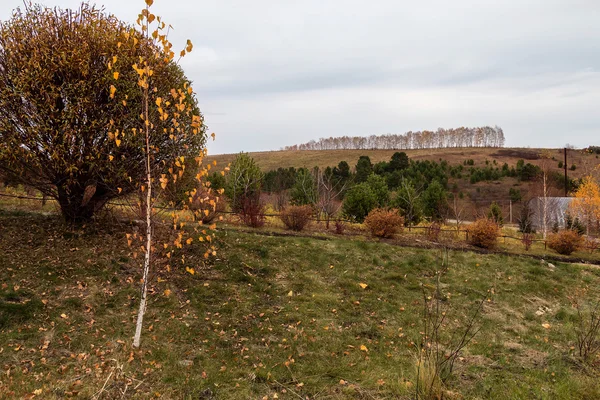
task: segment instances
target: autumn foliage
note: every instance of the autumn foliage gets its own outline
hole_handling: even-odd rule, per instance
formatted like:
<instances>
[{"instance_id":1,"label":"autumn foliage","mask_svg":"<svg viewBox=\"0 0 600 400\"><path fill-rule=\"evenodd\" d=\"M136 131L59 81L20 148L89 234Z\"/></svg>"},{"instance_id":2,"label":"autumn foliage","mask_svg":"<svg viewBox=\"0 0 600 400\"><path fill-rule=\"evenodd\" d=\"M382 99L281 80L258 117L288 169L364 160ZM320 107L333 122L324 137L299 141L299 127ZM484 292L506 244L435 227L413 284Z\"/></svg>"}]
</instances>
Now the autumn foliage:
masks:
<instances>
[{"instance_id":1,"label":"autumn foliage","mask_svg":"<svg viewBox=\"0 0 600 400\"><path fill-rule=\"evenodd\" d=\"M558 233L549 234L547 242L548 247L562 255L569 255L581 247L583 243L583 237L573 230L569 229L559 231Z\"/></svg>"},{"instance_id":2,"label":"autumn foliage","mask_svg":"<svg viewBox=\"0 0 600 400\"><path fill-rule=\"evenodd\" d=\"M494 248L497 243L497 239L501 233L499 227L493 220L486 218L480 218L467 227L468 235L468 242L477 247L488 249Z\"/></svg>"},{"instance_id":3,"label":"autumn foliage","mask_svg":"<svg viewBox=\"0 0 600 400\"><path fill-rule=\"evenodd\" d=\"M162 97L164 112L155 107L148 109L153 131L162 133L149 137L152 150L151 165L156 174L178 174L176 170L170 173L169 169L177 157L196 157L203 148L206 140L203 118L182 69L172 60L166 61L149 55L162 52L157 43L147 39L145 35L99 9L84 3L76 11L35 5L14 11L12 18L0 25L0 168L4 175L32 187L57 200L67 221L85 221L112 199L128 195L138 189L145 176L145 155L140 125L144 104L139 86L141 65L140 56L152 71L152 89L149 93L149 101L153 106ZM195 134L171 136L179 127ZM180 113L175 124L172 119L174 112Z\"/></svg>"},{"instance_id":4,"label":"autumn foliage","mask_svg":"<svg viewBox=\"0 0 600 400\"><path fill-rule=\"evenodd\" d=\"M310 219L314 212L312 208L308 205L302 206L292 206L287 207L280 212L280 218L284 224L287 228L295 231L299 231L303 230L306 225L310 222Z\"/></svg>"},{"instance_id":5,"label":"autumn foliage","mask_svg":"<svg viewBox=\"0 0 600 400\"><path fill-rule=\"evenodd\" d=\"M364 222L373 236L377 237L386 238L392 237L396 233L402 230L404 222L404 218L399 213L398 209L386 209L378 208L371 211L366 218Z\"/></svg>"}]
</instances>

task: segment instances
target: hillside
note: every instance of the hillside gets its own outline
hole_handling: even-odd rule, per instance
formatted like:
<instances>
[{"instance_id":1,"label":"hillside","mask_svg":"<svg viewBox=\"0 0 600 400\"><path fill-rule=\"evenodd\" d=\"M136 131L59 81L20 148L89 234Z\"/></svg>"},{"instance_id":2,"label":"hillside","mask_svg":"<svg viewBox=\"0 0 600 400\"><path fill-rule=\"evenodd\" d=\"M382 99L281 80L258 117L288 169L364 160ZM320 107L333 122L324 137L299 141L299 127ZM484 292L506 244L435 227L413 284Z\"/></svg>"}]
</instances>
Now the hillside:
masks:
<instances>
[{"instance_id":1,"label":"hillside","mask_svg":"<svg viewBox=\"0 0 600 400\"><path fill-rule=\"evenodd\" d=\"M458 165L467 160L473 160L474 166L483 168L487 166L486 162L496 167L501 167L505 162L510 167L516 166L519 160L539 166L543 163L539 156L543 151L548 152L553 159L549 162L552 172L562 175L564 170L558 167L560 161L564 159L563 149L501 148L445 148L438 149L402 150L413 160L447 161L451 165ZM470 183L468 172L460 179L450 178L447 186L455 192L462 192L469 205L465 207L465 216L470 219L484 212L494 200L502 207L506 221L510 223L511 207L509 192L511 188L519 189L523 199L539 195L540 190L534 182L521 181L513 177L505 177L496 181L485 181ZM397 150L366 150L309 150L256 152L250 153L264 172L282 167L308 168L334 166L341 161L347 161L352 169L361 155L369 156L373 164L383 161L388 161ZM584 152L580 150L567 150L568 177L572 179L578 179L588 174L598 175L598 171L596 167L600 162L597 155ZM217 161L217 169L224 167L234 159L237 154L221 154L207 157L209 161ZM564 190L559 181L558 185L551 188L550 196L564 196ZM518 204L513 210L512 222L516 221L519 208ZM575 164L575 170L570 169Z\"/></svg>"},{"instance_id":2,"label":"hillside","mask_svg":"<svg viewBox=\"0 0 600 400\"><path fill-rule=\"evenodd\" d=\"M484 164L486 160L491 162L495 160L501 165L506 162L510 166L515 165L520 158L539 166L539 154L544 150L550 151L557 162L563 160L563 149L521 148L445 148L443 149L394 150L374 150L370 149L358 150L290 150L255 152L249 153L257 162L263 170L267 171L281 167L302 167L311 168L317 166L321 168L337 165L341 161L347 161L351 166L355 165L359 157L365 155L369 156L373 164L382 161L388 161L393 154L398 151L404 151L412 160L446 160L451 164L458 164L468 159L472 159L479 165ZM576 164L577 169L568 173L577 179L587 173L592 173L595 167L600 161L596 156L577 150L568 150L568 165ZM221 154L217 155L208 155L207 161L217 160L217 167L222 167L234 160L236 154Z\"/></svg>"}]
</instances>

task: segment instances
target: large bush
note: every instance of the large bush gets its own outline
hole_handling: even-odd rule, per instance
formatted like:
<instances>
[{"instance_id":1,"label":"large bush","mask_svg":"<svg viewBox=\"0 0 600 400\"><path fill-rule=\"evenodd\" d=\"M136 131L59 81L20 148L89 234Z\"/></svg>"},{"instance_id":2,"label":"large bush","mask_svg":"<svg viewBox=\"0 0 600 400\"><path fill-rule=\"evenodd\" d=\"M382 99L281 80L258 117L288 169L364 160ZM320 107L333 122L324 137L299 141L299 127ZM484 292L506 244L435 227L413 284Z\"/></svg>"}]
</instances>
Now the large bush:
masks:
<instances>
[{"instance_id":1,"label":"large bush","mask_svg":"<svg viewBox=\"0 0 600 400\"><path fill-rule=\"evenodd\" d=\"M145 179L145 155L142 137L134 127L141 127L142 101L138 83L138 74L132 67L142 55L162 50L149 48L153 45L139 33L116 18L84 3L77 11L35 5L16 10L10 19L0 25L0 167L5 175L37 189L46 195L57 199L64 217L70 221L85 221L110 200L133 193ZM171 118L161 119L154 107L150 116L155 132L168 132L163 135L151 135L150 144L154 151L150 161L154 176L179 174L167 171L177 156L192 159L200 154L205 144L205 130L195 97L184 92L179 97L187 111L189 105L195 112L180 112L176 125ZM157 59L151 67L153 71L152 84L158 90L150 92L150 103L154 105L157 98L172 98L171 90L189 83L182 70L174 63ZM182 127L196 134L169 136L168 131ZM137 41L124 39L125 35L137 35ZM112 72L119 70L120 77L116 80ZM121 100L111 98L115 91Z\"/></svg>"},{"instance_id":2,"label":"large bush","mask_svg":"<svg viewBox=\"0 0 600 400\"><path fill-rule=\"evenodd\" d=\"M371 211L366 218L364 223L369 229L372 235L377 237L386 238L392 237L396 233L402 230L404 222L403 217L399 215L399 210L395 209L386 209L378 208Z\"/></svg>"},{"instance_id":3,"label":"large bush","mask_svg":"<svg viewBox=\"0 0 600 400\"><path fill-rule=\"evenodd\" d=\"M467 230L469 239L468 240L469 243L477 247L488 249L494 248L497 243L497 239L501 233L498 225L493 220L485 218L482 218L475 221L475 222L468 226Z\"/></svg>"},{"instance_id":4,"label":"large bush","mask_svg":"<svg viewBox=\"0 0 600 400\"><path fill-rule=\"evenodd\" d=\"M313 214L313 208L307 205L301 206L292 206L287 207L280 212L280 218L284 224L287 228L295 231L299 231L303 230L306 225L310 222L310 219Z\"/></svg>"},{"instance_id":5,"label":"large bush","mask_svg":"<svg viewBox=\"0 0 600 400\"><path fill-rule=\"evenodd\" d=\"M559 233L549 234L547 242L548 247L562 255L569 255L581 247L583 240L582 236L575 231L570 229L566 229L558 232Z\"/></svg>"},{"instance_id":6,"label":"large bush","mask_svg":"<svg viewBox=\"0 0 600 400\"><path fill-rule=\"evenodd\" d=\"M254 159L245 153L239 153L230 166L230 170L226 176L225 191L225 195L230 199L232 211L239 212L244 208L250 207L253 208L260 203L260 199L262 180L263 175L259 167L256 163Z\"/></svg>"},{"instance_id":7,"label":"large bush","mask_svg":"<svg viewBox=\"0 0 600 400\"><path fill-rule=\"evenodd\" d=\"M368 184L365 182L352 187L346 194L342 208L342 211L345 216L358 222L363 222L365 218L369 213L372 210L377 207L378 202L376 195Z\"/></svg>"}]
</instances>

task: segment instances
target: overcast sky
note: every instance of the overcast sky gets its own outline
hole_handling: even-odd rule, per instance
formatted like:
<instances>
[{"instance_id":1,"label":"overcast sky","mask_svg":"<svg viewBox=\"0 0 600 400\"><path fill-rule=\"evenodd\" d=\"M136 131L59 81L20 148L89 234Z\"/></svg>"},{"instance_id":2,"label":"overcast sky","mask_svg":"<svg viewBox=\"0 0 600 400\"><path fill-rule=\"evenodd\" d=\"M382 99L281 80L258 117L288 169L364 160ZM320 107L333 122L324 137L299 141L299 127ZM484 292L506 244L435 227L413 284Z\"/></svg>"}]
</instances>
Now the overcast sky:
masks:
<instances>
[{"instance_id":1,"label":"overcast sky","mask_svg":"<svg viewBox=\"0 0 600 400\"><path fill-rule=\"evenodd\" d=\"M245 151L271 150L321 137L348 135L367 135L464 126L499 125L504 129L507 146L560 147L568 143L581 147L591 144L600 145L600 0L456 0L452 1L346 0L155 0L154 11L175 27L171 40L181 49L189 37L194 44L194 51L183 60L182 67L192 81L209 128L217 134L217 140L208 146L211 154ZM97 0L96 4L123 20L133 23L144 0ZM0 20L9 18L11 10L22 4L21 0L0 0ZM44 0L39 2L50 6L77 7L79 0Z\"/></svg>"}]
</instances>

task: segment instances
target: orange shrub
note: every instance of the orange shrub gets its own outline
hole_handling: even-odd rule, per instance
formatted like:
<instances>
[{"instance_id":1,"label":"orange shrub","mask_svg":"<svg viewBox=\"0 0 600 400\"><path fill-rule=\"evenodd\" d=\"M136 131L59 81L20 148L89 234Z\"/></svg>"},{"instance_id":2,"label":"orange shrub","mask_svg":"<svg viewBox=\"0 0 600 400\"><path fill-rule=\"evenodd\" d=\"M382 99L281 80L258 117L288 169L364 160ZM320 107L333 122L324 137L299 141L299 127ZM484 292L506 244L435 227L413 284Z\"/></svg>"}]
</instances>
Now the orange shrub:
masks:
<instances>
[{"instance_id":1,"label":"orange shrub","mask_svg":"<svg viewBox=\"0 0 600 400\"><path fill-rule=\"evenodd\" d=\"M400 212L396 209L388 209L376 208L369 213L364 222L371 232L372 235L378 237L387 238L391 237L397 232L402 230L404 222L404 218L398 214Z\"/></svg>"},{"instance_id":2,"label":"orange shrub","mask_svg":"<svg viewBox=\"0 0 600 400\"><path fill-rule=\"evenodd\" d=\"M570 255L580 247L581 247L583 240L582 236L575 231L570 229L566 229L554 234L550 234L547 241L548 247L554 250L558 253L562 255Z\"/></svg>"},{"instance_id":3,"label":"orange shrub","mask_svg":"<svg viewBox=\"0 0 600 400\"><path fill-rule=\"evenodd\" d=\"M468 235L468 242L474 246L483 248L490 249L496 246L497 240L500 234L500 230L498 225L493 220L485 218L480 218L467 227Z\"/></svg>"},{"instance_id":4,"label":"orange shrub","mask_svg":"<svg viewBox=\"0 0 600 400\"><path fill-rule=\"evenodd\" d=\"M280 212L280 218L287 228L296 231L301 231L308 224L313 213L313 208L307 205L302 206L289 206L284 209Z\"/></svg>"}]
</instances>

